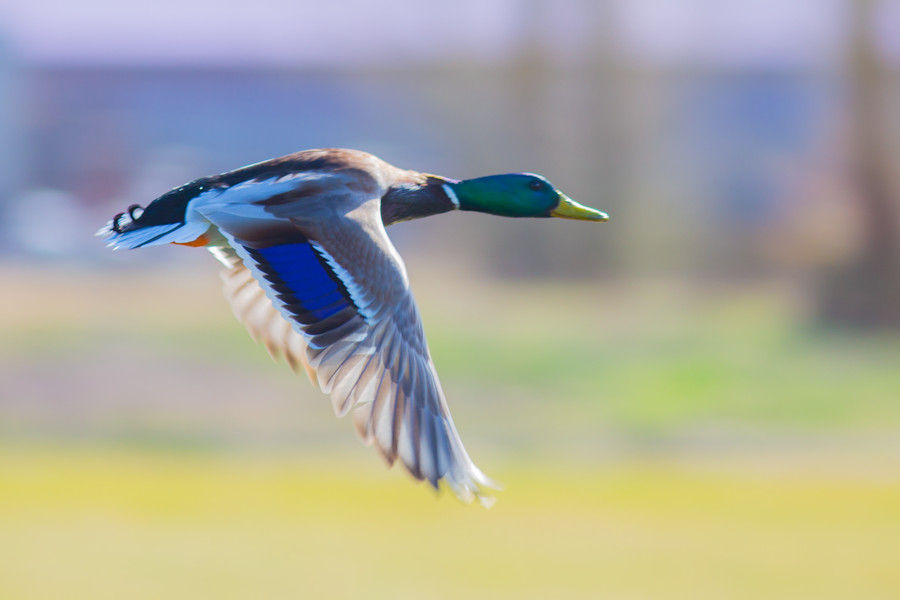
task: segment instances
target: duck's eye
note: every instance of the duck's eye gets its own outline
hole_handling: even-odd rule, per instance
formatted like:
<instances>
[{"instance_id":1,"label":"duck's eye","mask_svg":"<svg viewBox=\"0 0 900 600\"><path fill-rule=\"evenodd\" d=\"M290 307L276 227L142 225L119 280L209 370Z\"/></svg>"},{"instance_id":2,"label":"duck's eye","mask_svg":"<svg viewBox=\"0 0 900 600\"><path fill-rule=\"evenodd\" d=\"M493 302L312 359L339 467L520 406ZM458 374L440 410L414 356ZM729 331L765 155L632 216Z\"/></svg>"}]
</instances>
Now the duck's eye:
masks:
<instances>
[{"instance_id":1,"label":"duck's eye","mask_svg":"<svg viewBox=\"0 0 900 600\"><path fill-rule=\"evenodd\" d=\"M541 191L544 187L542 182L538 180L534 180L529 183L529 188L534 191Z\"/></svg>"}]
</instances>

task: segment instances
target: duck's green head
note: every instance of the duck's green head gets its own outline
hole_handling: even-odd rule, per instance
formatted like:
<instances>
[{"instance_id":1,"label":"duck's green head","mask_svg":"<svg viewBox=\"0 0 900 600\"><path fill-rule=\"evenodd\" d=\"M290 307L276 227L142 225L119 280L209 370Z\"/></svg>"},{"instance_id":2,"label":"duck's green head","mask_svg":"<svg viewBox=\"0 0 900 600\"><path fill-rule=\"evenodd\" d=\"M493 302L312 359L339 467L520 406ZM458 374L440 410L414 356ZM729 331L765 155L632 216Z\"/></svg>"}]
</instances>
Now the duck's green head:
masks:
<instances>
[{"instance_id":1,"label":"duck's green head","mask_svg":"<svg viewBox=\"0 0 900 600\"><path fill-rule=\"evenodd\" d=\"M597 221L606 221L610 218L604 213L577 203L558 190L542 176L528 173L485 176L446 184L454 194L461 210L475 211L510 217L556 217L580 220Z\"/></svg>"}]
</instances>

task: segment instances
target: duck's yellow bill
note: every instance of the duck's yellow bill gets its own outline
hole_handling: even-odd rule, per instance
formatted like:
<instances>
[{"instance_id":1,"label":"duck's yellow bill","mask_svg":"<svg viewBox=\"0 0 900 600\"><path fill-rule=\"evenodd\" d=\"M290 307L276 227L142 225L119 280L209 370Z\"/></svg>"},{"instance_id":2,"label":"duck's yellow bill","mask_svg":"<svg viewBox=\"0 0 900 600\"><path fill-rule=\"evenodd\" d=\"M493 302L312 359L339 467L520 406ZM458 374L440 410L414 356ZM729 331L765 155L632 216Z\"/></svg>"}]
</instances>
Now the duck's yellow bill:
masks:
<instances>
[{"instance_id":1,"label":"duck's yellow bill","mask_svg":"<svg viewBox=\"0 0 900 600\"><path fill-rule=\"evenodd\" d=\"M580 204L572 200L560 192L560 200L558 205L555 209L551 211L550 215L555 217L578 220L598 221L604 222L609 220L609 216L605 213L589 207Z\"/></svg>"}]
</instances>

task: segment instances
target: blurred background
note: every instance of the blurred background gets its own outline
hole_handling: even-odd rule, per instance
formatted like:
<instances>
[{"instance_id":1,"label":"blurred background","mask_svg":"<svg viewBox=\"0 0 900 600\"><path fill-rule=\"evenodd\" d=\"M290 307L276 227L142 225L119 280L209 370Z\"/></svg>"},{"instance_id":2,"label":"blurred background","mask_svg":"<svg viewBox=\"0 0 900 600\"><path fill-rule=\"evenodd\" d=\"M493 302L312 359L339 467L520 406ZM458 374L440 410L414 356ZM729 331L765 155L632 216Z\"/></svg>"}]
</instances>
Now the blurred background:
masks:
<instances>
[{"instance_id":1,"label":"blurred background","mask_svg":"<svg viewBox=\"0 0 900 600\"><path fill-rule=\"evenodd\" d=\"M193 0L138 3L0 0L0 587L2 598L351 598L894 598L900 596L900 8L898 0L680 1L649 0L261 1L240 4ZM194 178L309 147L358 147L399 166L461 178L511 171L541 172L574 199L611 213L609 224L515 220L460 213L394 226L389 232L406 260L435 360L462 436L479 466L507 486L490 512L430 494L355 440L350 422L335 421L328 401L250 340L221 297L216 262L205 251L178 247L112 253L92 233L113 214Z\"/></svg>"}]
</instances>

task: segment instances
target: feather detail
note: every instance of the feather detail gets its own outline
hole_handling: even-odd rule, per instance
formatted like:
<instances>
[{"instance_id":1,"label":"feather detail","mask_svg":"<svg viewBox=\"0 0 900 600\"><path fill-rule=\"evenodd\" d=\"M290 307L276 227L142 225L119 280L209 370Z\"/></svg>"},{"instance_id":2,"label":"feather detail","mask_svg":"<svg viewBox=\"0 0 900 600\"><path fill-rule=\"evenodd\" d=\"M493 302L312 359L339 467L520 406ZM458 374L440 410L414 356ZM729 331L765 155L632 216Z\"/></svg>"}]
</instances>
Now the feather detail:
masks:
<instances>
[{"instance_id":1,"label":"feather detail","mask_svg":"<svg viewBox=\"0 0 900 600\"><path fill-rule=\"evenodd\" d=\"M304 152L191 182L160 197L139 214L136 210L114 220L98 232L114 246L132 248L169 242L190 243L210 231L209 249L224 266L222 287L235 315L276 360L282 356L296 372L302 365L312 382L329 395L338 417L351 413L355 429L390 465L399 460L412 476L439 488L442 481L461 499L491 503L487 488L496 487L470 460L451 417L426 344L421 321L410 291L404 264L385 233L383 215L390 222L453 210L454 198L440 187L450 181L396 168L371 155L350 150L321 150Z\"/></svg>"},{"instance_id":2,"label":"feather detail","mask_svg":"<svg viewBox=\"0 0 900 600\"><path fill-rule=\"evenodd\" d=\"M209 229L210 223L202 221L197 222L159 225L138 228L127 231L117 232L112 229L112 221L95 234L105 239L108 246L114 249L134 249L142 247L173 243L179 243L183 244L192 242L204 234Z\"/></svg>"},{"instance_id":3,"label":"feather detail","mask_svg":"<svg viewBox=\"0 0 900 600\"><path fill-rule=\"evenodd\" d=\"M254 340L263 344L274 360L283 355L294 372L304 371L314 385L318 386L315 372L309 365L306 358L306 347L302 335L293 330L289 322L282 318L248 269L239 260L230 267L222 270L223 292L236 318L243 323ZM217 256L231 254L216 247L214 252Z\"/></svg>"}]
</instances>

